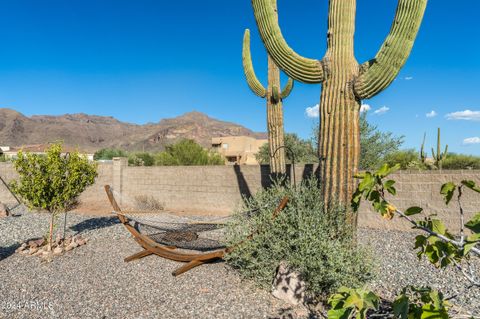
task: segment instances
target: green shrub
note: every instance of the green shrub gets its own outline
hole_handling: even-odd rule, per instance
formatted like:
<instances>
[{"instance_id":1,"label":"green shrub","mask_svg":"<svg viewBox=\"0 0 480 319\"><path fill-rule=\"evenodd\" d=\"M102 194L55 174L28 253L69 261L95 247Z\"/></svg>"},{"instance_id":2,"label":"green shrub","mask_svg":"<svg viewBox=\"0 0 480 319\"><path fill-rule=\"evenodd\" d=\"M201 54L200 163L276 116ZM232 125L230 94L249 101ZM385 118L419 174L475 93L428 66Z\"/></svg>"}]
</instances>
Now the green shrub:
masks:
<instances>
[{"instance_id":1,"label":"green shrub","mask_svg":"<svg viewBox=\"0 0 480 319\"><path fill-rule=\"evenodd\" d=\"M385 156L385 162L390 166L394 166L398 164L400 165L401 169L427 169L427 165L421 162L419 158L419 155L417 151L413 149L409 149L407 150L401 150L393 152Z\"/></svg>"},{"instance_id":2,"label":"green shrub","mask_svg":"<svg viewBox=\"0 0 480 319\"><path fill-rule=\"evenodd\" d=\"M449 153L443 161L442 166L443 169L480 169L480 157L476 156L467 155L451 153Z\"/></svg>"},{"instance_id":3,"label":"green shrub","mask_svg":"<svg viewBox=\"0 0 480 319\"><path fill-rule=\"evenodd\" d=\"M136 153L133 153L128 156L128 164L132 166L153 166L155 163L155 159L152 154L145 152L140 152Z\"/></svg>"},{"instance_id":4,"label":"green shrub","mask_svg":"<svg viewBox=\"0 0 480 319\"><path fill-rule=\"evenodd\" d=\"M127 153L125 151L118 149L109 148L105 148L95 152L94 156L94 160L111 160L115 157L127 157Z\"/></svg>"},{"instance_id":5,"label":"green shrub","mask_svg":"<svg viewBox=\"0 0 480 319\"><path fill-rule=\"evenodd\" d=\"M360 287L372 277L373 264L369 254L366 250L353 244L353 230L345 220L346 212L342 207L331 209L335 211L326 212L323 204L317 199L321 196L316 179L303 181L296 190L291 186L282 187L279 182L268 189L262 190L246 201L241 211L260 209L249 217L241 213L236 214L226 230L227 244L231 245L243 241L251 232L260 231L252 239L244 242L226 256L226 260L245 277L255 279L262 287L268 287L272 281L279 262L283 260L302 274L307 284L307 293L324 299L332 292L341 286ZM280 201L286 194L290 199L287 206L274 221L271 216Z\"/></svg>"},{"instance_id":6,"label":"green shrub","mask_svg":"<svg viewBox=\"0 0 480 319\"><path fill-rule=\"evenodd\" d=\"M156 155L155 164L158 165L172 166L183 165L224 165L225 163L224 159L219 154L210 152L192 140L184 139L174 144L165 146L165 151L161 152Z\"/></svg>"},{"instance_id":7,"label":"green shrub","mask_svg":"<svg viewBox=\"0 0 480 319\"><path fill-rule=\"evenodd\" d=\"M5 155L4 154L0 154L0 162L6 162L7 160Z\"/></svg>"},{"instance_id":8,"label":"green shrub","mask_svg":"<svg viewBox=\"0 0 480 319\"><path fill-rule=\"evenodd\" d=\"M95 163L90 163L86 157L81 155L77 151L72 152L67 155L62 154L62 144L54 144L46 151L46 155L41 155L19 152L18 157L14 162L14 167L19 176L18 180L14 180L11 184L13 192L21 197L27 206L32 209L43 209L47 211L51 214L48 242L51 247L55 222L57 215L70 209L76 202L81 193L89 186L93 184L97 175Z\"/></svg>"}]
</instances>

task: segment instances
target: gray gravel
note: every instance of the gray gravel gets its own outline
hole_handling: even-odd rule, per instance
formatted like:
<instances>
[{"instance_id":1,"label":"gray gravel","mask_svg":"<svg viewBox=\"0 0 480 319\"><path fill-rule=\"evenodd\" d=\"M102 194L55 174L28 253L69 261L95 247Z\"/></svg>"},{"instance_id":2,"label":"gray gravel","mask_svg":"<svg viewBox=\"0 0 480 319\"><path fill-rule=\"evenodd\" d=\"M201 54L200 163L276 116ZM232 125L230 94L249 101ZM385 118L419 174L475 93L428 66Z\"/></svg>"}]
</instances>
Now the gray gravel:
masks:
<instances>
[{"instance_id":1,"label":"gray gravel","mask_svg":"<svg viewBox=\"0 0 480 319\"><path fill-rule=\"evenodd\" d=\"M29 239L42 236L47 229L49 216L44 214L25 213L18 217L7 217L0 220L0 318L267 318L287 307L249 282L243 281L223 263L200 266L176 278L169 275L179 264L162 258L148 257L129 263L124 263L123 258L140 250L138 246L114 216L103 217L68 214L69 234L80 233L90 241L85 245L54 259L52 263L45 263L36 257L28 257L12 253L20 243ZM458 292L463 286L463 278L454 271L440 271L425 262L418 262L412 247L413 233L361 229L359 236L359 242L369 245L378 257L379 271L378 277L369 286L384 297L390 298L403 286L410 284L419 285L426 284L442 290L447 295ZM464 309L474 311L473 315L480 317L479 290L471 290L459 299L453 301Z\"/></svg>"}]
</instances>

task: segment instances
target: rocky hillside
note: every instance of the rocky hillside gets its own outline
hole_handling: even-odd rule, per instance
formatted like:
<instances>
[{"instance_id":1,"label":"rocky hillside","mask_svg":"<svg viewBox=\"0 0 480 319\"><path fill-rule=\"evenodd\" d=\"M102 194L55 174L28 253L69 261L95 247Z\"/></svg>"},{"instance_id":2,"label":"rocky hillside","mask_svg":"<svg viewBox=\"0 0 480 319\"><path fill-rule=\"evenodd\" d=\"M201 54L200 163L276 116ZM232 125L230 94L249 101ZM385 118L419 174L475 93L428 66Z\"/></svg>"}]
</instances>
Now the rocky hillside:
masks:
<instances>
[{"instance_id":1,"label":"rocky hillside","mask_svg":"<svg viewBox=\"0 0 480 319\"><path fill-rule=\"evenodd\" d=\"M238 136L242 135L265 138L265 133L256 133L240 125L211 118L201 112L191 112L174 118L164 119L154 124L139 125L121 122L111 117L106 117L82 114L69 114L58 116L39 115L27 117L20 113L13 110L0 108L0 145L16 146L47 143L62 140L66 145L75 146L87 151L94 151L106 147L116 147L128 150L161 150L164 146L183 138L193 139L206 147L210 145L211 137L218 136Z\"/></svg>"}]
</instances>

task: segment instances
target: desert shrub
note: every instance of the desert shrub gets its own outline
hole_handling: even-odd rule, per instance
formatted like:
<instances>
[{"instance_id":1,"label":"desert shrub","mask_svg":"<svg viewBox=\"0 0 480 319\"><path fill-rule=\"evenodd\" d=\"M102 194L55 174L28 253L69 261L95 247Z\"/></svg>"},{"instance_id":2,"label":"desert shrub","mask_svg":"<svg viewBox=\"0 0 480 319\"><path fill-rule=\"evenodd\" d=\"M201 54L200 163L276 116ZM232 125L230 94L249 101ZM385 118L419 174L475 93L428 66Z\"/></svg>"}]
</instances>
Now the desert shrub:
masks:
<instances>
[{"instance_id":1,"label":"desert shrub","mask_svg":"<svg viewBox=\"0 0 480 319\"><path fill-rule=\"evenodd\" d=\"M94 160L111 160L115 157L127 157L127 153L125 151L118 149L109 148L105 148L95 152L94 156Z\"/></svg>"},{"instance_id":2,"label":"desert shrub","mask_svg":"<svg viewBox=\"0 0 480 319\"><path fill-rule=\"evenodd\" d=\"M157 154L155 160L156 165L174 166L181 165L224 165L225 163L224 159L219 154L208 151L194 141L192 140L185 139L173 144L166 146L164 151Z\"/></svg>"},{"instance_id":3,"label":"desert shrub","mask_svg":"<svg viewBox=\"0 0 480 319\"><path fill-rule=\"evenodd\" d=\"M401 150L390 153L385 156L385 162L390 166L394 166L399 164L401 169L427 169L427 165L421 162L419 158L419 155L417 151L413 149L406 150Z\"/></svg>"},{"instance_id":4,"label":"desert shrub","mask_svg":"<svg viewBox=\"0 0 480 319\"><path fill-rule=\"evenodd\" d=\"M155 197L146 195L140 195L135 197L135 200L136 208L143 210L155 211L162 210L164 209L164 205L158 201Z\"/></svg>"},{"instance_id":5,"label":"desert shrub","mask_svg":"<svg viewBox=\"0 0 480 319\"><path fill-rule=\"evenodd\" d=\"M244 242L226 256L226 260L245 277L254 279L262 286L267 287L271 284L276 268L282 260L302 274L307 284L307 291L312 295L323 298L343 285L358 287L362 285L372 277L373 265L369 253L364 249L353 244L354 231L346 221L346 210L339 206L327 212L323 204L319 199L321 195L315 179L303 181L296 189L291 186L282 187L279 182L270 188L260 191L251 198L246 200L241 211L259 210L249 217L241 213L235 214L233 220L226 229L227 245L233 245L245 239L249 234L258 230L258 234L250 240ZM285 209L272 221L272 213L284 195L290 199Z\"/></svg>"},{"instance_id":6,"label":"desert shrub","mask_svg":"<svg viewBox=\"0 0 480 319\"><path fill-rule=\"evenodd\" d=\"M95 163L90 163L86 157L81 155L77 152L72 152L67 156L62 154L62 144L53 144L47 151L45 156L36 154L19 152L18 157L14 162L14 167L20 177L11 183L13 192L20 196L28 207L34 209L42 209L48 211L51 215L49 234L49 243L51 246L56 217L59 213L68 211L76 203L78 198L85 188L93 184L97 175Z\"/></svg>"},{"instance_id":7,"label":"desert shrub","mask_svg":"<svg viewBox=\"0 0 480 319\"><path fill-rule=\"evenodd\" d=\"M132 166L153 166L155 163L155 159L153 155L149 153L145 152L139 152L137 153L133 153L128 156L128 164Z\"/></svg>"},{"instance_id":8,"label":"desert shrub","mask_svg":"<svg viewBox=\"0 0 480 319\"><path fill-rule=\"evenodd\" d=\"M448 153L448 154L442 163L442 168L445 169L480 169L480 157L476 156L459 154L452 153Z\"/></svg>"}]
</instances>

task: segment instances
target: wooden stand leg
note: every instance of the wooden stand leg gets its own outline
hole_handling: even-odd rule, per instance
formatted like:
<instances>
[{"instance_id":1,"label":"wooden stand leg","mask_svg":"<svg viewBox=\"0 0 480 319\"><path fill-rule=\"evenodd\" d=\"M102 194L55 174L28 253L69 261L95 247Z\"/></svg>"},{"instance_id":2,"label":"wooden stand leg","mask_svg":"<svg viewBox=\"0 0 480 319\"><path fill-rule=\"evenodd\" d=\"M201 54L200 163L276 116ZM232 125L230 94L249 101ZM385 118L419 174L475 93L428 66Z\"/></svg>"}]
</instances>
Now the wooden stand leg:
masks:
<instances>
[{"instance_id":1,"label":"wooden stand leg","mask_svg":"<svg viewBox=\"0 0 480 319\"><path fill-rule=\"evenodd\" d=\"M138 259L148 256L152 254L153 253L147 250L142 250L144 251L139 252L124 259L125 262L129 262Z\"/></svg>"},{"instance_id":2,"label":"wooden stand leg","mask_svg":"<svg viewBox=\"0 0 480 319\"><path fill-rule=\"evenodd\" d=\"M173 272L172 273L173 276L177 276L193 268L203 264L206 262L204 261L196 260L192 260L183 266L177 269Z\"/></svg>"}]
</instances>

